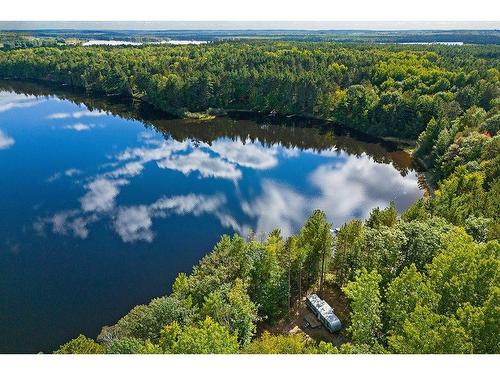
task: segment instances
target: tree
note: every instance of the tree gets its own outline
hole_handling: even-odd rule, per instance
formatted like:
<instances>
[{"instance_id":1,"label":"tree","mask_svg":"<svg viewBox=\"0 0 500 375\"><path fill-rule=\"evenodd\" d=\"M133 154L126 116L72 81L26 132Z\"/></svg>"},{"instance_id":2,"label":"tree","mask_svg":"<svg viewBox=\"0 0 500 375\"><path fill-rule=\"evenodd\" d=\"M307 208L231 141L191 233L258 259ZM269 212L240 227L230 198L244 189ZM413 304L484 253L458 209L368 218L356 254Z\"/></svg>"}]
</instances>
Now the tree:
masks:
<instances>
[{"instance_id":1,"label":"tree","mask_svg":"<svg viewBox=\"0 0 500 375\"><path fill-rule=\"evenodd\" d=\"M367 85L355 84L357 85L351 85L337 103L333 113L336 120L343 123L344 125L363 130L366 130L371 123L370 118L371 112L378 102L379 98L374 88Z\"/></svg>"},{"instance_id":2,"label":"tree","mask_svg":"<svg viewBox=\"0 0 500 375\"><path fill-rule=\"evenodd\" d=\"M78 337L60 346L59 349L54 352L54 354L101 354L105 353L105 349L100 345L93 340L84 336L85 335L79 335Z\"/></svg>"},{"instance_id":3,"label":"tree","mask_svg":"<svg viewBox=\"0 0 500 375\"><path fill-rule=\"evenodd\" d=\"M362 236L363 224L360 220L352 220L341 227L335 238L335 248L333 262L333 268L335 272L335 278L338 284L342 286L348 282L355 271L354 267L356 267L352 254L354 245Z\"/></svg>"},{"instance_id":4,"label":"tree","mask_svg":"<svg viewBox=\"0 0 500 375\"><path fill-rule=\"evenodd\" d=\"M133 308L128 314L121 318L113 328L111 333L109 327L105 327L99 336L98 340L105 343L108 341L124 337L135 338L141 341L149 340L156 343L159 338L160 330L166 325L176 321L186 324L192 320L193 316L193 312L189 306L174 297L161 297L153 299L148 305L139 305Z\"/></svg>"},{"instance_id":5,"label":"tree","mask_svg":"<svg viewBox=\"0 0 500 375\"><path fill-rule=\"evenodd\" d=\"M494 136L498 134L500 130L500 114L497 114L485 120L481 125L479 130L484 132L488 132L490 135Z\"/></svg>"},{"instance_id":6,"label":"tree","mask_svg":"<svg viewBox=\"0 0 500 375\"><path fill-rule=\"evenodd\" d=\"M381 302L380 297L379 284L382 279L375 269L370 272L363 268L357 271L355 280L349 283L342 289L351 302L350 306L351 310L351 325L348 330L355 344L365 344L371 346L377 345L377 338L381 325Z\"/></svg>"},{"instance_id":7,"label":"tree","mask_svg":"<svg viewBox=\"0 0 500 375\"><path fill-rule=\"evenodd\" d=\"M431 209L434 214L440 216L457 225L462 225L468 216L481 214L485 209L485 203L487 202L483 186L484 180L484 174L480 172L467 173L465 167L461 166L447 179L442 182L439 186L439 190L435 191L435 198L432 202Z\"/></svg>"},{"instance_id":8,"label":"tree","mask_svg":"<svg viewBox=\"0 0 500 375\"><path fill-rule=\"evenodd\" d=\"M457 314L460 323L470 337L473 344L474 353L490 353L497 354L500 350L500 342L498 339L500 336L500 289L496 286L483 306L477 307L473 306L468 302L458 309Z\"/></svg>"},{"instance_id":9,"label":"tree","mask_svg":"<svg viewBox=\"0 0 500 375\"><path fill-rule=\"evenodd\" d=\"M262 334L261 337L253 341L243 349L243 352L249 354L313 354L317 350L312 342L307 338L306 334L272 335L267 331ZM335 350L324 343L320 346L324 352L334 352Z\"/></svg>"},{"instance_id":10,"label":"tree","mask_svg":"<svg viewBox=\"0 0 500 375\"><path fill-rule=\"evenodd\" d=\"M440 251L442 244L442 236L453 228L446 220L437 217L433 217L422 220L414 220L410 222L401 221L396 227L402 230L406 238L406 242L401 246L399 263L397 271L399 272L401 268L413 264L415 265L418 271L424 271L426 265L430 263L436 254Z\"/></svg>"},{"instance_id":11,"label":"tree","mask_svg":"<svg viewBox=\"0 0 500 375\"><path fill-rule=\"evenodd\" d=\"M439 136L442 130L446 129L447 123L445 119L441 118L437 120L434 118L432 118L427 125L426 129L419 135L414 155L424 162L428 167L433 167L434 161L431 157L433 148L437 141Z\"/></svg>"},{"instance_id":12,"label":"tree","mask_svg":"<svg viewBox=\"0 0 500 375\"><path fill-rule=\"evenodd\" d=\"M230 290L220 290L210 293L206 298L201 311L204 316L210 317L216 322L224 326L232 333L236 333L240 344L244 345L248 344L255 333L256 326L255 323L259 319L256 306L252 301L246 292L246 288L241 280L237 279Z\"/></svg>"},{"instance_id":13,"label":"tree","mask_svg":"<svg viewBox=\"0 0 500 375\"><path fill-rule=\"evenodd\" d=\"M315 210L305 223L300 232L298 242L298 246L309 250L305 262L306 280L310 285L318 279L318 275L320 280L320 292L322 288L325 270L326 266L332 255L332 244L331 225L327 220L325 213L319 210Z\"/></svg>"},{"instance_id":14,"label":"tree","mask_svg":"<svg viewBox=\"0 0 500 375\"><path fill-rule=\"evenodd\" d=\"M366 222L366 225L372 228L377 229L383 226L391 227L395 225L397 221L397 212L394 201L391 201L389 206L381 211L378 206L372 210L369 217Z\"/></svg>"},{"instance_id":15,"label":"tree","mask_svg":"<svg viewBox=\"0 0 500 375\"><path fill-rule=\"evenodd\" d=\"M304 272L305 263L309 252L309 248L307 247L300 246L298 236L291 236L287 245L289 249L290 255L290 266L289 273L291 273L292 268L297 277L298 291L299 299L303 298L302 297L303 285L302 281Z\"/></svg>"},{"instance_id":16,"label":"tree","mask_svg":"<svg viewBox=\"0 0 500 375\"><path fill-rule=\"evenodd\" d=\"M279 230L270 233L267 240L264 244L254 246L254 257L253 268L251 272L250 295L259 307L260 315L272 322L276 321L285 316L287 312L287 304L288 294L286 276L285 270L282 266L285 260L279 258L283 256L285 244Z\"/></svg>"},{"instance_id":17,"label":"tree","mask_svg":"<svg viewBox=\"0 0 500 375\"><path fill-rule=\"evenodd\" d=\"M251 252L244 238L234 234L234 237L223 236L215 246L212 252L208 254L194 267L189 279L189 292L192 297L193 303L201 306L206 295L217 290L225 285L230 287L234 280L238 279L245 280L249 278L252 265Z\"/></svg>"},{"instance_id":18,"label":"tree","mask_svg":"<svg viewBox=\"0 0 500 375\"><path fill-rule=\"evenodd\" d=\"M490 296L494 287L498 285L500 265L500 245L498 241L492 241L480 244L474 242L471 237L466 234L464 229L456 228L446 236L440 254L436 256L428 267L428 281L431 288L441 296L438 308L439 313L448 315L455 314L458 308L467 302L476 307L482 306Z\"/></svg>"},{"instance_id":19,"label":"tree","mask_svg":"<svg viewBox=\"0 0 500 375\"><path fill-rule=\"evenodd\" d=\"M239 347L237 333L231 334L227 328L217 323L211 317L206 317L204 321L196 325L182 327L175 322L165 327L161 332L160 345L165 353L180 354L234 354L239 351Z\"/></svg>"},{"instance_id":20,"label":"tree","mask_svg":"<svg viewBox=\"0 0 500 375\"><path fill-rule=\"evenodd\" d=\"M134 338L127 337L113 341L106 349L106 354L162 354L163 352L158 346L153 344L148 340L144 342Z\"/></svg>"},{"instance_id":21,"label":"tree","mask_svg":"<svg viewBox=\"0 0 500 375\"><path fill-rule=\"evenodd\" d=\"M431 309L436 307L439 296L432 291L425 283L424 277L417 270L414 264L403 269L399 276L392 280L387 289L386 294L386 298L387 302L384 306L385 315L387 320L387 331L396 334L400 332L406 319L415 309L417 305L422 305L429 306Z\"/></svg>"},{"instance_id":22,"label":"tree","mask_svg":"<svg viewBox=\"0 0 500 375\"><path fill-rule=\"evenodd\" d=\"M396 353L418 354L459 353L472 353L472 345L466 332L455 318L437 314L425 306L417 305L414 311L410 314L401 327L401 333L389 336L388 340L390 349Z\"/></svg>"}]
</instances>

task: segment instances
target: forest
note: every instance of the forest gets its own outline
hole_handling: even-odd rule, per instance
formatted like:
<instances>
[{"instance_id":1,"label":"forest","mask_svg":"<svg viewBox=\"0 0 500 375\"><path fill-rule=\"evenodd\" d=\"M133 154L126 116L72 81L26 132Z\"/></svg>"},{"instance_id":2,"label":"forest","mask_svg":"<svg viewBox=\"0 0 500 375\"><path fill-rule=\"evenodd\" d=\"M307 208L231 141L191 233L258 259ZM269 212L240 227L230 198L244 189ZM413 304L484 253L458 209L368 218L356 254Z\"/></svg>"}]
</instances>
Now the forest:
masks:
<instances>
[{"instance_id":1,"label":"forest","mask_svg":"<svg viewBox=\"0 0 500 375\"><path fill-rule=\"evenodd\" d=\"M498 98L499 46L440 46L354 45L327 43L282 42L223 42L197 46L79 47L55 47L18 49L0 52L0 78L42 80L68 85L98 94L132 96L149 102L159 109L176 114L206 111L212 108L238 109L330 119L340 124L374 135L415 140L433 117L453 121L468 109L479 107L490 114Z\"/></svg>"},{"instance_id":2,"label":"forest","mask_svg":"<svg viewBox=\"0 0 500 375\"><path fill-rule=\"evenodd\" d=\"M89 47L35 48L0 52L0 77L6 79L39 80L71 85L91 93L130 96L143 99L159 109L173 113L207 111L211 108L238 109L321 118L370 134L415 141L413 156L425 167L430 188L428 193L399 216L393 204L373 210L367 219L347 221L334 236L324 213L315 210L297 234L285 238L277 228L262 242L253 237L225 236L188 274L179 274L169 295L153 299L149 304L136 306L113 326L104 327L96 339L80 336L62 345L55 353L319 353L323 354L370 353L500 353L500 186L499 175L500 155L500 46L411 46L286 42L223 42L199 46ZM339 287L349 300L348 341L339 347L325 341L315 342L300 334L288 335L258 332L258 326L273 326L287 319L308 291Z\"/></svg>"}]
</instances>

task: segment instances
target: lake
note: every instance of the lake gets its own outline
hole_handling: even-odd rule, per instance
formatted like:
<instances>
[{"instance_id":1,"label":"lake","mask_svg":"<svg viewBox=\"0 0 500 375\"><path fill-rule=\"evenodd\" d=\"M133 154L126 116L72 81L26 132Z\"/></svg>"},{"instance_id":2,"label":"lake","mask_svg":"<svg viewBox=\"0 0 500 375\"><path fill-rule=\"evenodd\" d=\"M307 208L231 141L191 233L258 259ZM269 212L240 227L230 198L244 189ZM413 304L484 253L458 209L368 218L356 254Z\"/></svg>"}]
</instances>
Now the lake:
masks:
<instances>
[{"instance_id":1,"label":"lake","mask_svg":"<svg viewBox=\"0 0 500 375\"><path fill-rule=\"evenodd\" d=\"M409 155L388 143L315 121L275 118L239 113L205 122L170 118L139 102L122 99L94 98L61 88L11 82L0 82L0 244L0 352L48 352L81 333L95 338L103 325L113 324L132 307L169 292L171 284L178 272L189 272L192 266L212 248L222 234L255 232L259 239L277 226L287 235L297 230L315 208L324 209L335 228L351 218L366 218L373 207L384 207L393 199L400 212L423 195L422 180Z\"/></svg>"},{"instance_id":2,"label":"lake","mask_svg":"<svg viewBox=\"0 0 500 375\"><path fill-rule=\"evenodd\" d=\"M82 46L138 46L146 44L150 44L154 45L159 44L185 45L195 45L206 44L208 41L192 40L174 40L168 39L170 40L165 40L150 42L138 42L118 40L90 40L82 43Z\"/></svg>"}]
</instances>

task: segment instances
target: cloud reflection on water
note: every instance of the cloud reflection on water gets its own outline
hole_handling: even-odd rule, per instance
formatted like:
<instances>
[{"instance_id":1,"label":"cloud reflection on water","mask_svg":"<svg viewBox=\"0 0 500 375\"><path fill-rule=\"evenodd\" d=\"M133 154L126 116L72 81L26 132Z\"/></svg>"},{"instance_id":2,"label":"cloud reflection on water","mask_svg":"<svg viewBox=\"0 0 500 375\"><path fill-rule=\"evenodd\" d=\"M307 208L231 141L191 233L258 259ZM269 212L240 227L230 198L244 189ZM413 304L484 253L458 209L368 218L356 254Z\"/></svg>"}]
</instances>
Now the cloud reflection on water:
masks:
<instances>
[{"instance_id":1,"label":"cloud reflection on water","mask_svg":"<svg viewBox=\"0 0 500 375\"><path fill-rule=\"evenodd\" d=\"M13 109L18 108L26 108L31 107L40 103L41 101L32 95L21 95L5 91L0 91L0 112L6 112Z\"/></svg>"},{"instance_id":2,"label":"cloud reflection on water","mask_svg":"<svg viewBox=\"0 0 500 375\"><path fill-rule=\"evenodd\" d=\"M333 148L319 154L311 150L288 149L280 146L264 146L257 141L253 142L222 138L210 144L186 140L181 142L171 139L161 140L143 132L138 137L140 144L112 155L110 162L97 167L108 171L89 177L85 186L86 192L80 199L80 209L61 212L42 220L41 224L50 224L54 233L69 235L84 239L89 235L89 225L105 218L111 220L113 228L122 241L128 243L138 241L153 242L155 235L153 229L154 221L173 215L214 216L222 227L229 228L244 235L253 230L261 235L279 227L286 236L293 233L301 226L313 209L318 208L324 210L335 227L354 217L365 218L374 207L385 207L390 200L395 200L398 207L406 207L420 195L415 172L404 177L390 164L379 164L366 155L352 156ZM116 206L116 200L122 187L131 183L133 178L143 173L146 164L151 163L162 169L177 171L187 176L193 174L200 178L210 178L237 181L243 178L245 169L261 171L278 167L280 157L284 159L299 157L301 153L312 153L328 159L326 163L304 172L304 179L309 188L303 191L270 177L263 178L259 183L259 193L240 193L238 208L246 218L244 223L237 220L229 208L227 197L219 191L212 194L191 194L160 197L151 204L134 204L126 206Z\"/></svg>"},{"instance_id":3,"label":"cloud reflection on water","mask_svg":"<svg viewBox=\"0 0 500 375\"><path fill-rule=\"evenodd\" d=\"M14 139L5 133L0 129L0 150L8 149L9 148L13 145L14 145L15 141Z\"/></svg>"},{"instance_id":4,"label":"cloud reflection on water","mask_svg":"<svg viewBox=\"0 0 500 375\"><path fill-rule=\"evenodd\" d=\"M267 233L275 228L281 228L283 234L289 235L295 232L304 222L310 214L312 210L318 208L326 212L328 218L334 226L339 226L354 217L366 218L371 210L376 207L385 208L392 199L398 208L406 207L417 199L421 195L417 182L416 174L412 173L404 177L389 164L378 164L365 155L358 157L348 157L344 154L341 162L324 164L319 166L307 176L309 183L318 192L314 194L304 194L289 186L272 180L264 180L262 184L262 194L252 201L243 201L242 208L245 213L256 220L255 232L260 233Z\"/></svg>"}]
</instances>

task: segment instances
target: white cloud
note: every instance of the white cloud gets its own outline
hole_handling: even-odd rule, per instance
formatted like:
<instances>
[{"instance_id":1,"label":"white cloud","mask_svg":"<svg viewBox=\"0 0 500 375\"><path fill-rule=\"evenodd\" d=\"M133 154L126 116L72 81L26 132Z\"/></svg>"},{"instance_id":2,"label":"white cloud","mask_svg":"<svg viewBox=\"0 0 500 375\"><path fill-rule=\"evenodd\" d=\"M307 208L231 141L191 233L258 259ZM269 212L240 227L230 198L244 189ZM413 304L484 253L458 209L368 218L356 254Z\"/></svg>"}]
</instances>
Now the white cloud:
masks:
<instances>
[{"instance_id":1,"label":"white cloud","mask_svg":"<svg viewBox=\"0 0 500 375\"><path fill-rule=\"evenodd\" d=\"M309 207L307 198L289 187L270 180L264 180L262 184L262 195L253 201L242 203L242 210L248 215L257 219L255 231L258 233L267 233L279 227L284 235L289 235L295 232L302 224L307 216Z\"/></svg>"},{"instance_id":2,"label":"white cloud","mask_svg":"<svg viewBox=\"0 0 500 375\"><path fill-rule=\"evenodd\" d=\"M51 183L61 178L61 176L62 176L60 172L57 172L55 173L46 179L47 182Z\"/></svg>"},{"instance_id":3,"label":"white cloud","mask_svg":"<svg viewBox=\"0 0 500 375\"><path fill-rule=\"evenodd\" d=\"M92 124L76 123L76 124L64 126L64 129L74 130L79 132L82 131L90 130L92 128L96 126Z\"/></svg>"},{"instance_id":4,"label":"white cloud","mask_svg":"<svg viewBox=\"0 0 500 375\"><path fill-rule=\"evenodd\" d=\"M60 179L63 175L67 177L72 177L80 174L83 172L80 170L75 168L71 168L61 172L56 172L45 180L50 183Z\"/></svg>"},{"instance_id":5,"label":"white cloud","mask_svg":"<svg viewBox=\"0 0 500 375\"><path fill-rule=\"evenodd\" d=\"M177 170L188 176L192 171L198 171L202 177L209 177L224 178L234 180L238 180L242 175L241 171L233 164L216 157L212 157L207 153L197 149L188 154L176 155L169 158L157 162L158 167L163 168Z\"/></svg>"},{"instance_id":6,"label":"white cloud","mask_svg":"<svg viewBox=\"0 0 500 375\"><path fill-rule=\"evenodd\" d=\"M91 211L102 212L111 210L115 204L115 199L119 193L118 186L124 185L128 183L128 181L123 179L117 180L111 180L101 177L99 177L91 182L86 187L89 191L80 199L82 210L87 212Z\"/></svg>"},{"instance_id":7,"label":"white cloud","mask_svg":"<svg viewBox=\"0 0 500 375\"><path fill-rule=\"evenodd\" d=\"M81 174L83 172L80 170L75 168L71 168L64 171L64 175L68 177L73 177L73 176Z\"/></svg>"},{"instance_id":8,"label":"white cloud","mask_svg":"<svg viewBox=\"0 0 500 375\"><path fill-rule=\"evenodd\" d=\"M243 201L242 210L249 216L257 219L255 231L259 233L267 233L276 228L281 228L285 236L293 233L302 225L314 209L320 209L326 212L328 218L334 226L338 226L355 217L366 218L372 209L378 206L382 208L387 206L390 200L394 200L398 209L404 209L418 198L421 194L415 173L403 177L391 164L378 164L365 155L359 158L350 157L339 163L322 165L312 172L308 179L317 192L309 194L299 192L292 188L270 180L264 180L262 184L262 194L252 201Z\"/></svg>"},{"instance_id":9,"label":"white cloud","mask_svg":"<svg viewBox=\"0 0 500 375\"><path fill-rule=\"evenodd\" d=\"M66 112L54 113L46 117L49 119L64 119L73 118L78 119L84 117L97 117L104 116L108 115L108 113L104 111L93 111L83 110L85 111Z\"/></svg>"},{"instance_id":10,"label":"white cloud","mask_svg":"<svg viewBox=\"0 0 500 375\"><path fill-rule=\"evenodd\" d=\"M275 148L268 148L261 146L260 147L256 144L249 141L245 144L240 140L236 141L226 141L219 141L214 143L210 148L217 153L223 158L229 161L236 163L241 166L260 170L269 169L274 167L279 163L276 157L277 151Z\"/></svg>"},{"instance_id":11,"label":"white cloud","mask_svg":"<svg viewBox=\"0 0 500 375\"><path fill-rule=\"evenodd\" d=\"M141 147L128 149L123 152L117 156L117 160L124 161L134 159L139 159L142 163L146 163L152 161L156 161L164 159L170 157L172 153L185 150L188 148L189 144L188 142L180 142L172 141L170 142L163 142L160 146L155 148L151 148Z\"/></svg>"},{"instance_id":12,"label":"white cloud","mask_svg":"<svg viewBox=\"0 0 500 375\"><path fill-rule=\"evenodd\" d=\"M221 195L210 196L202 195L189 194L182 196L178 196L167 198L165 197L161 198L151 205L150 208L155 215L160 216L165 216L171 213L174 213L180 215L192 214L196 216L209 212L215 212L220 206L226 202L225 198Z\"/></svg>"},{"instance_id":13,"label":"white cloud","mask_svg":"<svg viewBox=\"0 0 500 375\"><path fill-rule=\"evenodd\" d=\"M211 196L205 195L188 194L187 195L168 197L162 197L149 206L143 205L132 206L119 209L114 221L114 227L117 233L124 242L144 241L151 242L154 238L154 234L152 230L153 218L164 218L171 215L187 215L200 216L206 214L212 214L218 219L222 226L231 228L240 231L247 230L246 228L242 228L232 216L222 210L226 200L223 195L215 195Z\"/></svg>"},{"instance_id":14,"label":"white cloud","mask_svg":"<svg viewBox=\"0 0 500 375\"><path fill-rule=\"evenodd\" d=\"M14 145L15 141L13 138L9 136L0 129L0 150L6 149L12 147L10 146Z\"/></svg>"},{"instance_id":15,"label":"white cloud","mask_svg":"<svg viewBox=\"0 0 500 375\"><path fill-rule=\"evenodd\" d=\"M317 188L320 192L311 202L314 208L319 208L325 211L336 227L353 217L366 218L371 210L376 207L386 207L390 200L395 200L397 207L404 208L416 200L421 194L415 173L403 177L391 164L378 164L365 155L359 158L349 157L345 163L330 164L320 166L311 174L309 178L313 186Z\"/></svg>"},{"instance_id":16,"label":"white cloud","mask_svg":"<svg viewBox=\"0 0 500 375\"><path fill-rule=\"evenodd\" d=\"M46 224L50 225L53 233L64 235L72 235L78 238L84 239L88 237L89 233L87 226L98 219L95 215L86 216L79 216L80 212L77 210L70 210L68 211L64 211L57 213L51 217L43 219L39 219L34 225L34 229L41 235L43 235Z\"/></svg>"},{"instance_id":17,"label":"white cloud","mask_svg":"<svg viewBox=\"0 0 500 375\"><path fill-rule=\"evenodd\" d=\"M41 102L34 96L28 95L22 95L4 91L0 93L0 113L8 111L15 108L25 108L33 106Z\"/></svg>"},{"instance_id":18,"label":"white cloud","mask_svg":"<svg viewBox=\"0 0 500 375\"><path fill-rule=\"evenodd\" d=\"M144 167L142 163L140 162L130 162L119 168L113 171L109 172L106 173L107 176L114 177L132 177L140 174L142 171Z\"/></svg>"},{"instance_id":19,"label":"white cloud","mask_svg":"<svg viewBox=\"0 0 500 375\"><path fill-rule=\"evenodd\" d=\"M154 235L151 229L152 223L149 207L141 205L142 206L134 206L119 209L114 224L115 230L124 242L132 242L140 240L148 242L152 242Z\"/></svg>"}]
</instances>

